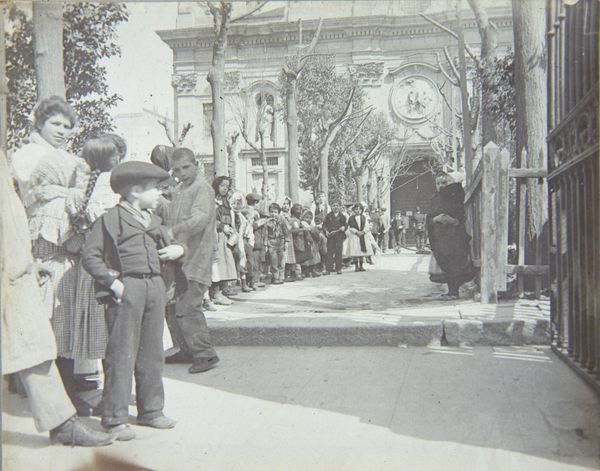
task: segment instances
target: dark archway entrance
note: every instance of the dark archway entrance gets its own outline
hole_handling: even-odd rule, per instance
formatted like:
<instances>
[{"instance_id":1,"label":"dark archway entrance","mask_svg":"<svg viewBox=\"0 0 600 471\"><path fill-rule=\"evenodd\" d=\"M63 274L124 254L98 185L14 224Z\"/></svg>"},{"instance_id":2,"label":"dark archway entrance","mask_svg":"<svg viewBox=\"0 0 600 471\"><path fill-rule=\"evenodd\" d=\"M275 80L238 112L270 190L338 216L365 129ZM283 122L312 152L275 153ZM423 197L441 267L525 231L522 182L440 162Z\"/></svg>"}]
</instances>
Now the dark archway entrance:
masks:
<instances>
[{"instance_id":1,"label":"dark archway entrance","mask_svg":"<svg viewBox=\"0 0 600 471\"><path fill-rule=\"evenodd\" d=\"M431 168L431 160L435 157L429 156L423 156L422 158L418 158L409 168L408 172L404 173L400 176L396 177L392 184L391 193L391 201L390 216L394 215L396 211L401 211L404 215L407 211L414 212L420 207L422 213L426 213L429 208L429 203L435 191L435 179Z\"/></svg>"}]
</instances>

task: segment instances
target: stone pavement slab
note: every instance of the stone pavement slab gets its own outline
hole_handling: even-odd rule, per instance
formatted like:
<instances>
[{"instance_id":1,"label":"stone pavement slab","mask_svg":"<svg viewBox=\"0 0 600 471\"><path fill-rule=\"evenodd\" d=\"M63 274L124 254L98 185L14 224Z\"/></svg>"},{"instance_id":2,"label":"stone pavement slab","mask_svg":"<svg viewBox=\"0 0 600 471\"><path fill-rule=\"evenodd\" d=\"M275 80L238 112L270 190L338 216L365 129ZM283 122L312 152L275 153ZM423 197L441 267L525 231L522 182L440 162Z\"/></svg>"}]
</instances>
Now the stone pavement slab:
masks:
<instances>
[{"instance_id":1,"label":"stone pavement slab","mask_svg":"<svg viewBox=\"0 0 600 471\"><path fill-rule=\"evenodd\" d=\"M375 258L376 264L367 266L367 272L354 273L353 269L345 270L342 275L332 275L274 286L233 297L234 304L206 314L214 342L218 345L303 345L307 346L366 345L395 346L399 345L424 346L433 344L464 345L509 345L540 344L549 343L549 306L547 301L519 301L483 306L472 301L468 292L463 292L459 301L443 301L437 298L446 290L444 286L430 282L428 276L429 255L411 254L386 254Z\"/></svg>"},{"instance_id":2,"label":"stone pavement slab","mask_svg":"<svg viewBox=\"0 0 600 471\"><path fill-rule=\"evenodd\" d=\"M36 432L23 399L5 394L3 470L32 469L43 471L146 469L165 471L205 469L213 471L236 470L336 471L393 470L428 471L567 471L598 470L600 465L600 398L546 347L436 347L417 348L365 347L220 347L220 366L202 375L188 375L185 365L167 365L165 373L166 413L179 421L175 429L163 431L134 426L139 438L95 450L48 446L47 437ZM119 463L130 463L130 468L118 468Z\"/></svg>"}]
</instances>

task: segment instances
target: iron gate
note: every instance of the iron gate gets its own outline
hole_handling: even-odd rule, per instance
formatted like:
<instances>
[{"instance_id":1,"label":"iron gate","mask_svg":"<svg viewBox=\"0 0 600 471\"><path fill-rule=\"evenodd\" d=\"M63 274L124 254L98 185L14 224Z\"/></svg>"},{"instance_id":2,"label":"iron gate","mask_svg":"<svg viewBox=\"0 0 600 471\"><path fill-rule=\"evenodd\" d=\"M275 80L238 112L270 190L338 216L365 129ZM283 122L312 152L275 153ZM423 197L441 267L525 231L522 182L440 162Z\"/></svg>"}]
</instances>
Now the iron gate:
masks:
<instances>
[{"instance_id":1,"label":"iron gate","mask_svg":"<svg viewBox=\"0 0 600 471\"><path fill-rule=\"evenodd\" d=\"M548 144L548 171L551 247L552 321L553 347L562 357L600 391L600 237L598 126L598 0L579 0L568 6L563 0L548 0L548 121L549 125Z\"/></svg>"}]
</instances>

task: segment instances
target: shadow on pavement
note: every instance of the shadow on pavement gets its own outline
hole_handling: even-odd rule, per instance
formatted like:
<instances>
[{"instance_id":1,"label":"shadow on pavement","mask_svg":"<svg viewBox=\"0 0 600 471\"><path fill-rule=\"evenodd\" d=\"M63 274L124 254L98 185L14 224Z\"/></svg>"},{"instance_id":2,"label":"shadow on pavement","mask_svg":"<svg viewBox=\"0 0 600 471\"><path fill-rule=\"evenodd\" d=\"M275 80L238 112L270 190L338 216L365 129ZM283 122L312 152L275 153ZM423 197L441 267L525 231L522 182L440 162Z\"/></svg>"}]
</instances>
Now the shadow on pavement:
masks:
<instances>
[{"instance_id":1,"label":"shadow on pavement","mask_svg":"<svg viewBox=\"0 0 600 471\"><path fill-rule=\"evenodd\" d=\"M165 372L167 377L235 394L278 403L328 411L357 417L364 423L385 427L395 433L432 441L457 443L490 449L502 449L575 465L598 466L598 447L599 403L590 390L563 364L546 349L508 347L505 354L489 347L474 349L425 348L345 347L324 348L228 347L219 350L221 361L217 368L201 375L188 375L186 365L168 365Z\"/></svg>"}]
</instances>

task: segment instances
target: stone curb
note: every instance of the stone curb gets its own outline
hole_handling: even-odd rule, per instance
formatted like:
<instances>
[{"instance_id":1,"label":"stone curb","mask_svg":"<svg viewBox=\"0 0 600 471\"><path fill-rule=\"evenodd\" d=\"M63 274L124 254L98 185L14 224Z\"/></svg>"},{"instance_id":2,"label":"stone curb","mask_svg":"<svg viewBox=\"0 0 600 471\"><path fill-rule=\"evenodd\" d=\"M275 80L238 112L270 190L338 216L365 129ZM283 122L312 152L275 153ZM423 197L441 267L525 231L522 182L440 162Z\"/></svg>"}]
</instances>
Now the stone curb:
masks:
<instances>
[{"instance_id":1,"label":"stone curb","mask_svg":"<svg viewBox=\"0 0 600 471\"><path fill-rule=\"evenodd\" d=\"M549 320L543 319L531 319L523 320L519 319L503 320L464 320L442 320L446 344L450 346L476 346L480 345L491 346L545 345L551 341Z\"/></svg>"},{"instance_id":2,"label":"stone curb","mask_svg":"<svg viewBox=\"0 0 600 471\"><path fill-rule=\"evenodd\" d=\"M275 325L260 324L243 325L216 323L210 325L211 339L216 346L386 346L420 346L437 345L460 346L501 346L542 345L550 343L550 325L547 319L473 320L430 320L426 322L409 323L396 325L353 324L349 325L297 325L286 326L280 321Z\"/></svg>"}]
</instances>

